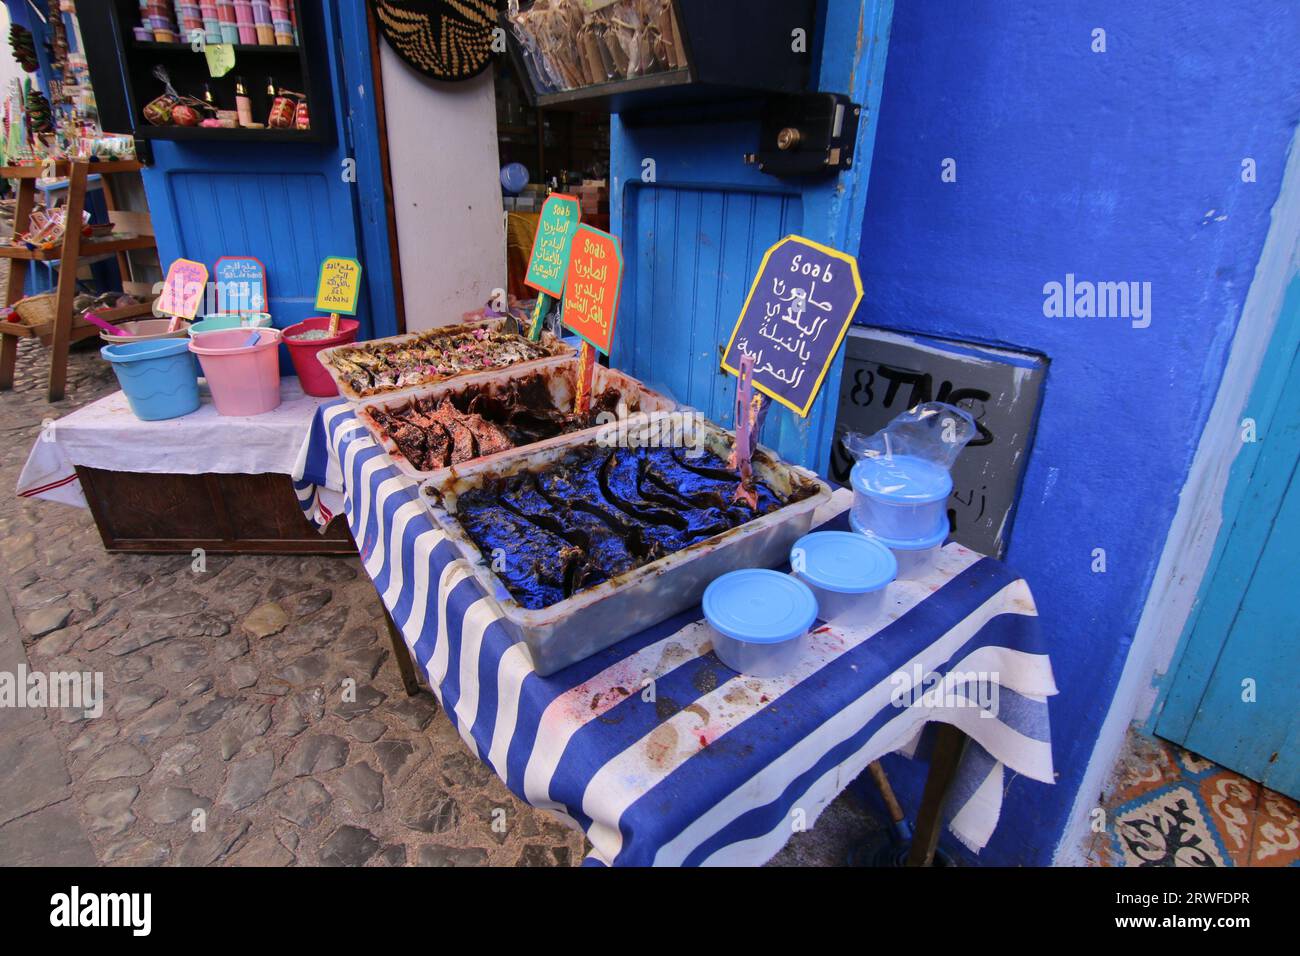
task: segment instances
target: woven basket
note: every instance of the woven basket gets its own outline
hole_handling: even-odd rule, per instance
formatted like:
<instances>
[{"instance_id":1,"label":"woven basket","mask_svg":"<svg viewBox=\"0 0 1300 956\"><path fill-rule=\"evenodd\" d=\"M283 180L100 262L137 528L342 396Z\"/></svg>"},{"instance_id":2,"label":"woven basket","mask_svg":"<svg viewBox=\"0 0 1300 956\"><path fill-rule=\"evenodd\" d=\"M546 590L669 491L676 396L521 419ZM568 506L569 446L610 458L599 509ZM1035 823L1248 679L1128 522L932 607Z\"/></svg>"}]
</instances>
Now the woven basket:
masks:
<instances>
[{"instance_id":1,"label":"woven basket","mask_svg":"<svg viewBox=\"0 0 1300 956\"><path fill-rule=\"evenodd\" d=\"M56 316L57 293L53 292L48 292L27 297L20 300L13 305L13 309L23 324L33 327L38 327L54 323Z\"/></svg>"}]
</instances>

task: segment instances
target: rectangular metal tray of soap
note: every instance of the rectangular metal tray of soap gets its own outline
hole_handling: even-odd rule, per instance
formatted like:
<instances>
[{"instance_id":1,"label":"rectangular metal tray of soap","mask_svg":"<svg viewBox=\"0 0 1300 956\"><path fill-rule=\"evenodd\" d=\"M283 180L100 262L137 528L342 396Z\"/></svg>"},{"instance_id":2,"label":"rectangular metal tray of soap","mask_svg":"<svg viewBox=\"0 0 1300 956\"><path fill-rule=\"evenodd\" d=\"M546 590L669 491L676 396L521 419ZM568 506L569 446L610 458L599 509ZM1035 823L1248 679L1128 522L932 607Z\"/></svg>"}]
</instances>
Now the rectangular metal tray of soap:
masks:
<instances>
[{"instance_id":1,"label":"rectangular metal tray of soap","mask_svg":"<svg viewBox=\"0 0 1300 956\"><path fill-rule=\"evenodd\" d=\"M422 483L419 496L432 519L466 561L483 592L515 639L527 644L536 673L545 677L699 603L707 584L724 573L747 567L776 567L786 562L793 543L810 529L815 509L830 499L831 488L810 471L781 461L772 451L759 447L753 458L755 476L784 498L797 489L809 492L806 497L753 520L627 572L543 609L527 609L517 602L456 518L457 497L491 479L544 469L581 446L598 440L589 436L500 461L464 466L454 475ZM697 427L705 448L725 459L730 455L732 434L706 420Z\"/></svg>"},{"instance_id":2,"label":"rectangular metal tray of soap","mask_svg":"<svg viewBox=\"0 0 1300 956\"><path fill-rule=\"evenodd\" d=\"M557 407L572 408L578 368L577 359L558 358L553 360L506 367L493 373L453 379L437 385L427 386L397 395L385 394L362 400L356 404L357 416L372 438L382 447L397 470L414 481L441 480L460 473L473 464L486 466L522 454L562 444L572 444L597 435L610 426L599 424L461 463L430 470L415 468L387 433L373 418L373 409L388 410L400 408L417 399L439 400L475 388L493 392L507 387L511 380L535 374L544 376ZM597 395L609 387L618 390L626 399L635 399L636 412L626 420L634 426L637 421L669 412L676 408L676 403L623 372L597 365L593 369L592 392Z\"/></svg>"},{"instance_id":3,"label":"rectangular metal tray of soap","mask_svg":"<svg viewBox=\"0 0 1300 956\"><path fill-rule=\"evenodd\" d=\"M516 326L515 320L506 316L458 323L426 330L321 349L315 356L336 384L340 394L354 404L373 398L391 399L407 395L424 388L450 381L462 382L483 380L499 374L508 369L533 368L546 364L573 359L577 351L549 332L543 332L540 343L549 354L521 362L478 370L441 375L431 374L428 380L397 386L385 387L363 396L348 383L330 361L331 356L342 351L357 349L399 349L425 336L450 335L468 328L484 328L490 331L513 330Z\"/></svg>"}]
</instances>

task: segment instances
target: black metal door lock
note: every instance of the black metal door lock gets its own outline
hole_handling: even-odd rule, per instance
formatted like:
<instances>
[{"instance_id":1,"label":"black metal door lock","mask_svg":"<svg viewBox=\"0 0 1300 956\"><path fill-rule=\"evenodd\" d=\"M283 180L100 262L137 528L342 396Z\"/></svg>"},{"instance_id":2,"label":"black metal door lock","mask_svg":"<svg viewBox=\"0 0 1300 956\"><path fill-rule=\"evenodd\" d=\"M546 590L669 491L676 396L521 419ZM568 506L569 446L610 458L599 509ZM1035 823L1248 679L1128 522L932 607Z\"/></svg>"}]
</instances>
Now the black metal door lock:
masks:
<instances>
[{"instance_id":1,"label":"black metal door lock","mask_svg":"<svg viewBox=\"0 0 1300 956\"><path fill-rule=\"evenodd\" d=\"M837 173L852 166L861 108L842 94L812 93L769 98L764 106L760 124L760 140L757 152L745 155L745 162L757 165L760 171L773 176L793 176Z\"/></svg>"}]
</instances>

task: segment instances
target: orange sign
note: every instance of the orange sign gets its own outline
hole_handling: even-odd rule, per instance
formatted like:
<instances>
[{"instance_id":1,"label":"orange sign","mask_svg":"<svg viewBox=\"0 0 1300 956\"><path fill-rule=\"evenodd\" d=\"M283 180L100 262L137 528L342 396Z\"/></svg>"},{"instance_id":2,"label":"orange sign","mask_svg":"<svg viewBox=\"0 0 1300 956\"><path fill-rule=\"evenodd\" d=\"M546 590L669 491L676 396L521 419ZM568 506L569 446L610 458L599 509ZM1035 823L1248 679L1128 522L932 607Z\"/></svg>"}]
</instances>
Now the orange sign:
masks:
<instances>
[{"instance_id":1,"label":"orange sign","mask_svg":"<svg viewBox=\"0 0 1300 956\"><path fill-rule=\"evenodd\" d=\"M606 355L609 354L618 309L623 262L619 241L611 235L584 224L579 225L572 238L568 270L564 290L562 320L563 326Z\"/></svg>"}]
</instances>

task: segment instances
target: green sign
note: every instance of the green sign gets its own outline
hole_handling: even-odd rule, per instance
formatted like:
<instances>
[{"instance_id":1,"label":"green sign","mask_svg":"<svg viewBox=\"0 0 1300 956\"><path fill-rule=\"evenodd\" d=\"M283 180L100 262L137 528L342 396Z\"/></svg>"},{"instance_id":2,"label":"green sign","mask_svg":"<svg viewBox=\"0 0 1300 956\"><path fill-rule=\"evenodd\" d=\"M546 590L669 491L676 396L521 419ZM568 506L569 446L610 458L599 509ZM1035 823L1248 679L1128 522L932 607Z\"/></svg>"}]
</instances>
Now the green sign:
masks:
<instances>
[{"instance_id":1,"label":"green sign","mask_svg":"<svg viewBox=\"0 0 1300 956\"><path fill-rule=\"evenodd\" d=\"M563 294L571 241L580 219L580 204L578 198L561 194L552 194L543 205L524 282L531 288L557 298Z\"/></svg>"}]
</instances>

